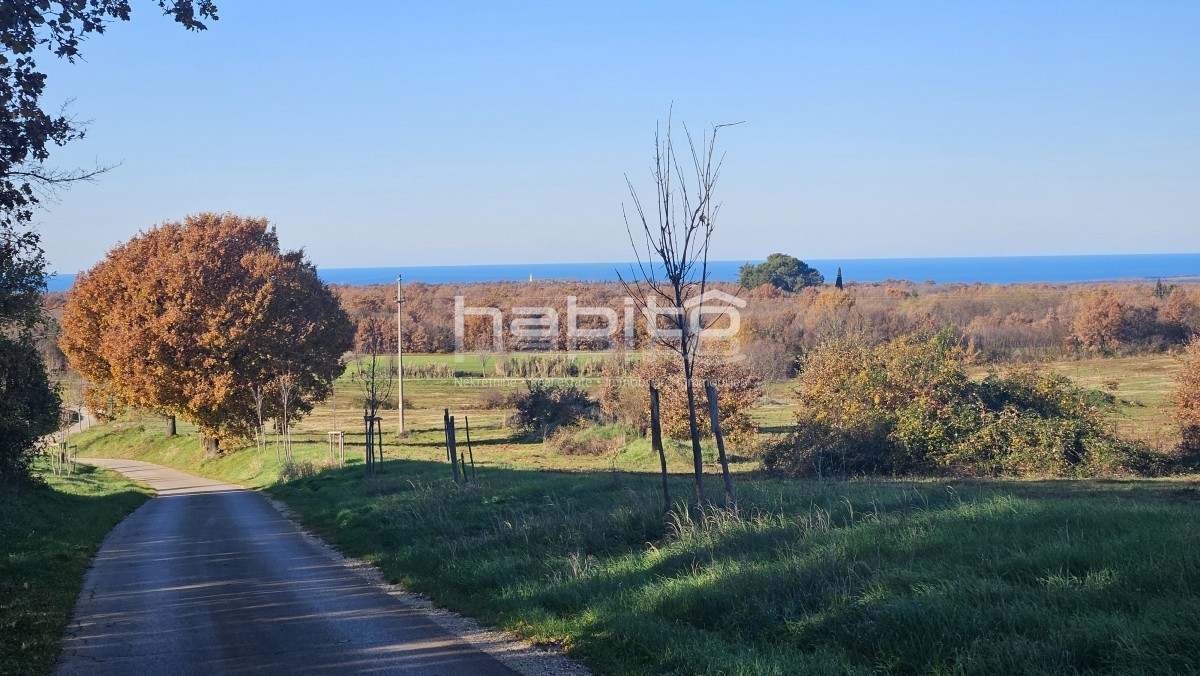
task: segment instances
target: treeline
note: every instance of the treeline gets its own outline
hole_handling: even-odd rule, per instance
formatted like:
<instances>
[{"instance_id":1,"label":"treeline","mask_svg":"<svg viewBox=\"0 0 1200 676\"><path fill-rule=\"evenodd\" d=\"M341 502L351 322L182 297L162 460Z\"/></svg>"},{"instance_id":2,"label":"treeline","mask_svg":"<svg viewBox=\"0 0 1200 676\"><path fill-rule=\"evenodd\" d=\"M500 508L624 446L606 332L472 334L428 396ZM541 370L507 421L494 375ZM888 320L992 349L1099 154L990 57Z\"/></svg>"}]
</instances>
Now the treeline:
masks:
<instances>
[{"instance_id":1,"label":"treeline","mask_svg":"<svg viewBox=\"0 0 1200 676\"><path fill-rule=\"evenodd\" d=\"M830 336L852 336L875 345L928 328L950 328L960 337L973 360L984 362L1030 361L1084 354L1132 354L1163 351L1181 345L1200 328L1200 284L939 284L893 281L847 284L842 291L828 284L788 293L767 285L748 291L726 282L710 286L747 302L741 313L740 348L758 374L771 381L793 377L799 358ZM436 285L412 283L404 285L404 350L411 353L453 353L457 348L455 333L456 297L462 297L464 334L461 348L467 352L494 354L494 317L472 311L496 308L505 352L525 350L603 350L615 345L638 351L650 344L644 317L627 302L624 289L617 283L537 281ZM382 335L381 350L396 350L395 287L390 285L334 286L334 292L358 329L360 352L373 332ZM569 297L586 314L588 308L609 308L615 321L613 340L587 339L571 342L569 334ZM529 319L513 312L515 308L550 308L558 315L550 337L534 341L514 332L513 319ZM593 314L580 315L578 328L603 328L608 320ZM533 376L515 362L507 362L502 375ZM561 376L587 367L547 370L546 375ZM47 303L52 309L61 302L61 294L48 294ZM546 364L528 364L538 370ZM632 317L632 330L625 324Z\"/></svg>"},{"instance_id":2,"label":"treeline","mask_svg":"<svg viewBox=\"0 0 1200 676\"><path fill-rule=\"evenodd\" d=\"M752 360L760 364L782 363L784 357L804 354L830 336L851 336L876 345L932 327L953 329L974 360L994 362L1058 358L1083 353L1129 353L1158 352L1186 342L1189 335L1200 329L1200 288L1193 284L1163 287L1147 284L1083 284L943 285L893 282L847 286L845 293L826 287L806 290L791 296L760 288L749 297L748 347Z\"/></svg>"},{"instance_id":3,"label":"treeline","mask_svg":"<svg viewBox=\"0 0 1200 676\"><path fill-rule=\"evenodd\" d=\"M759 373L770 380L794 376L796 359L831 335L853 335L875 345L930 327L949 327L961 337L969 353L979 361L1035 360L1084 353L1125 354L1161 351L1183 343L1200 328L1200 284L1021 284L1003 285L886 282L846 285L844 291L827 284L790 293L767 286L748 291L720 282L711 287L745 300L741 315L741 347ZM610 344L593 338L572 344L568 332L568 296L580 307L612 308L616 319L615 342L633 351L649 344L644 317L628 310L625 291L616 283L551 282L498 282L457 285L407 284L404 293L405 351L444 354L455 351L455 297L462 296L465 308L498 308L505 349L603 349ZM394 286L335 286L337 296L360 328L375 319L390 350L396 341ZM549 307L558 315L553 337L536 343L513 333L514 308ZM493 317L470 314L464 318L464 351L489 351L493 338ZM600 328L604 319L584 314L577 323L582 328ZM627 331L626 320L633 316L634 330Z\"/></svg>"}]
</instances>

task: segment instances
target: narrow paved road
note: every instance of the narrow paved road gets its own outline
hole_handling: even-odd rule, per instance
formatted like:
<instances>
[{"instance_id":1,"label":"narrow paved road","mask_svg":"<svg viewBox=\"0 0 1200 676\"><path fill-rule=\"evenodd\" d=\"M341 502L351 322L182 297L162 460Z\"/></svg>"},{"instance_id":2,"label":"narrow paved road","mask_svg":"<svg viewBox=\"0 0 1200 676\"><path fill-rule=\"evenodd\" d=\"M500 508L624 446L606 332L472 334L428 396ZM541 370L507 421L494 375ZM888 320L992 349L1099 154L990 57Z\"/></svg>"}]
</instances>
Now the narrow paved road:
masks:
<instances>
[{"instance_id":1,"label":"narrow paved road","mask_svg":"<svg viewBox=\"0 0 1200 676\"><path fill-rule=\"evenodd\" d=\"M80 459L85 462L111 468L155 488L159 497L146 503L115 528L103 544L86 578L65 643L58 674L134 674L140 676L173 674L310 673L513 674L505 666L445 630L320 551L258 493L237 486L204 479L148 463L126 460Z\"/></svg>"}]
</instances>

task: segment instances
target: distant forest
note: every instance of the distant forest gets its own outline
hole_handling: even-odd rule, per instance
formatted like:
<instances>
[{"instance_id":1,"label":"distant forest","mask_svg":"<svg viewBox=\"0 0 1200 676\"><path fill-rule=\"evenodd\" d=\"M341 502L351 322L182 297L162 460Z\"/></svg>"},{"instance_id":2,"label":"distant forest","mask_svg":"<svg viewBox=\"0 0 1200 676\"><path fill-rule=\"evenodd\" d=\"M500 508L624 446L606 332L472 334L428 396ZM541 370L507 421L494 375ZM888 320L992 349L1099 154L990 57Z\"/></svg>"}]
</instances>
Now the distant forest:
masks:
<instances>
[{"instance_id":1,"label":"distant forest","mask_svg":"<svg viewBox=\"0 0 1200 676\"><path fill-rule=\"evenodd\" d=\"M710 287L739 297L747 303L741 313L741 349L749 358L751 367L768 381L791 378L797 358L831 335L852 335L877 344L926 328L949 328L956 332L972 357L982 363L1037 360L1099 354L1138 354L1166 351L1183 344L1191 333L1200 331L1200 284L1078 284L944 285L892 281L847 284L842 291L828 284L789 293L767 285L748 291L730 283L713 283ZM574 295L579 306L607 307L617 311L618 340L625 336L625 293L619 283L556 281L528 282L489 282L452 285L406 284L404 288L404 351L415 353L447 353L455 351L455 297L462 295L467 306L500 308L507 350L567 350L567 298ZM337 286L334 291L363 336L382 331L384 350L396 349L396 288L390 285ZM531 345L512 335L513 307L553 307L559 314L559 336L547 344ZM491 349L492 318L484 316L467 316L464 349L471 351ZM621 346L634 351L646 346L645 320L638 314L633 342ZM65 293L47 294L47 305L53 310L61 306ZM595 320L584 317L580 327L596 327ZM576 347L583 350L607 346L584 343Z\"/></svg>"},{"instance_id":2,"label":"distant forest","mask_svg":"<svg viewBox=\"0 0 1200 676\"><path fill-rule=\"evenodd\" d=\"M925 328L952 328L977 360L984 362L1041 360L1079 354L1127 354L1165 351L1186 341L1191 332L1200 331L1200 285L1090 284L937 285L902 282L848 284L843 291L826 284L790 294L767 285L747 292L730 283L715 283L711 287L738 296L747 303L741 311L741 347L759 374L771 381L790 377L796 358L828 336L852 334L877 344ZM559 313L560 336L547 349L566 350L567 296L576 296L578 305L614 308L620 324L619 336L624 336L625 292L618 283L596 283L539 281L445 285L407 284L404 290L405 351L423 353L442 353L454 351L454 297L461 294L467 307L495 307L503 311L506 346L529 348L511 334L512 308L551 306ZM374 323L387 336L386 344L394 349L396 332L394 286L335 286L335 292L360 329ZM491 345L491 317L466 317L466 350ZM645 320L636 315L635 341L624 348L636 350L646 346Z\"/></svg>"}]
</instances>

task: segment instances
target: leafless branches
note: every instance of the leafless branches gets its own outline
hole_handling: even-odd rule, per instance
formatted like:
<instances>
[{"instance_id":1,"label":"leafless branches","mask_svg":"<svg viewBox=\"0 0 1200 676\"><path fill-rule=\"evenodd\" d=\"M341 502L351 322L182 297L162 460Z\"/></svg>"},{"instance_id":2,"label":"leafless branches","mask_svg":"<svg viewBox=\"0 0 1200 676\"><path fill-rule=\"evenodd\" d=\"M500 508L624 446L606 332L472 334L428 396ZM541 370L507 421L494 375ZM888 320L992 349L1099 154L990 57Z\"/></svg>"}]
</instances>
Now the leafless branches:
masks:
<instances>
[{"instance_id":1,"label":"leafless branches","mask_svg":"<svg viewBox=\"0 0 1200 676\"><path fill-rule=\"evenodd\" d=\"M658 342L676 352L682 360L687 394L695 478L695 493L698 506L703 507L703 471L693 381L694 365L700 342L700 330L689 323L688 310L700 317L708 280L709 247L720 208L714 197L724 157L716 154L716 141L719 130L731 124L715 125L700 136L699 143L684 124L687 150L682 157L675 147L672 115L668 114L666 130L656 127L652 174L655 190L654 211L648 211L629 176L625 176L632 204L632 212L621 205L627 233L636 258L628 276L617 273L622 286L651 322L655 322L650 333ZM660 316L666 318L671 329L664 334L656 324Z\"/></svg>"}]
</instances>

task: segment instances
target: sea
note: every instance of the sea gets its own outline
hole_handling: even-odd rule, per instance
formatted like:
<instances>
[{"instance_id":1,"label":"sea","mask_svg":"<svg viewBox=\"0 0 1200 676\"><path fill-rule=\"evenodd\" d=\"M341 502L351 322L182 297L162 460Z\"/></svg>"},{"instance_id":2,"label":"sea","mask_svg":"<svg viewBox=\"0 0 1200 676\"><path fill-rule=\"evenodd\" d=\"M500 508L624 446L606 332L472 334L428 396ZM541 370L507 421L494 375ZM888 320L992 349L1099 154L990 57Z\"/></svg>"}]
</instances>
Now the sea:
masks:
<instances>
[{"instance_id":1,"label":"sea","mask_svg":"<svg viewBox=\"0 0 1200 676\"><path fill-rule=\"evenodd\" d=\"M807 259L807 263L821 272L830 283L841 267L844 281L875 282L889 280L904 280L916 282L1005 284L1014 283L1062 283L1113 280L1145 280L1200 281L1200 253L1150 254L853 259ZM560 263L340 268L318 268L319 275L327 283L356 285L394 283L399 275L407 282L421 282L430 284L538 280L616 281L619 274L628 279L632 271L631 263ZM709 261L709 279L736 282L740 266L759 260L741 261ZM68 290L73 283L75 275L59 274L49 278L48 287L51 291Z\"/></svg>"}]
</instances>

